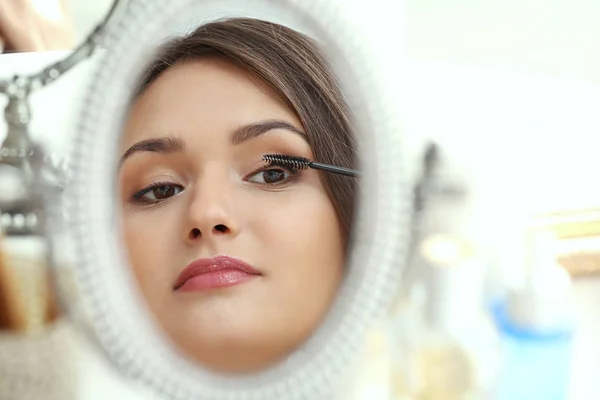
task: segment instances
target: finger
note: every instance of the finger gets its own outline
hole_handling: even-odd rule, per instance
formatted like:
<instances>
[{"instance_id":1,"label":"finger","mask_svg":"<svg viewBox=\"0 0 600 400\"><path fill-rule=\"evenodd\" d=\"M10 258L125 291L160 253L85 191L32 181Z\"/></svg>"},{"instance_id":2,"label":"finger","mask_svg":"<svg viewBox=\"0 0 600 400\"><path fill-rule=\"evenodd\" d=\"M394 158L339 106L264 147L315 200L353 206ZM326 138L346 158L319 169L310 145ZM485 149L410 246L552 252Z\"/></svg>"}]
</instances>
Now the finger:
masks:
<instances>
[{"instance_id":1,"label":"finger","mask_svg":"<svg viewBox=\"0 0 600 400\"><path fill-rule=\"evenodd\" d=\"M56 21L51 19L38 8L41 3L35 3L30 0L0 0L0 32L5 38L5 49L10 46L16 51L26 51L65 50L74 47L76 43L76 35L71 16L65 13L64 6L69 3L60 0L41 0L45 2L50 1L55 2L55 6L61 8L61 18Z\"/></svg>"},{"instance_id":2,"label":"finger","mask_svg":"<svg viewBox=\"0 0 600 400\"><path fill-rule=\"evenodd\" d=\"M0 35L0 53L1 55L4 51L4 40Z\"/></svg>"},{"instance_id":3,"label":"finger","mask_svg":"<svg viewBox=\"0 0 600 400\"><path fill-rule=\"evenodd\" d=\"M39 47L40 43L43 45L35 31L35 21L31 8L31 3L27 0L0 0L0 32L3 38L5 50L9 48L16 51L34 51Z\"/></svg>"}]
</instances>

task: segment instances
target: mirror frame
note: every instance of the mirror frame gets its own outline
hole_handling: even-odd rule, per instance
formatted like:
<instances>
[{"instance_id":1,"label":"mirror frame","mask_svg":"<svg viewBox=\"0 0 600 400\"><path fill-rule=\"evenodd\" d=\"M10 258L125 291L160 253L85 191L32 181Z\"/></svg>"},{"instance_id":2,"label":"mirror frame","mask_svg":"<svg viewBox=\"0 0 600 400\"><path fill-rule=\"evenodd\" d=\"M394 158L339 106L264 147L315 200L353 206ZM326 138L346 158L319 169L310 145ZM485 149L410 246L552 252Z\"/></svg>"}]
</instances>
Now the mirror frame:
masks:
<instances>
[{"instance_id":1,"label":"mirror frame","mask_svg":"<svg viewBox=\"0 0 600 400\"><path fill-rule=\"evenodd\" d=\"M77 137L71 155L73 179L65 197L69 230L74 246L75 277L80 303L72 307L83 312L85 329L108 358L124 374L137 380L168 399L227 399L320 398L328 394L362 348L367 330L374 319L386 312L398 287L409 245L412 190L403 156L405 152L394 86L382 81L372 48L356 33L356 27L343 17L342 9L327 0L247 0L259 7L280 7L308 24L326 49L325 55L340 83L356 118L361 170L359 208L353 228L353 247L347 264L348 272L329 315L309 340L280 364L254 375L231 377L214 374L179 356L159 332L135 286L123 249L115 232L114 178L118 161L117 150L121 130L135 81L139 73L152 57L157 37L164 38L173 34L166 27L186 10L211 0L142 0L131 2L122 18L112 26L106 37L106 49L102 53L83 106Z\"/></svg>"}]
</instances>

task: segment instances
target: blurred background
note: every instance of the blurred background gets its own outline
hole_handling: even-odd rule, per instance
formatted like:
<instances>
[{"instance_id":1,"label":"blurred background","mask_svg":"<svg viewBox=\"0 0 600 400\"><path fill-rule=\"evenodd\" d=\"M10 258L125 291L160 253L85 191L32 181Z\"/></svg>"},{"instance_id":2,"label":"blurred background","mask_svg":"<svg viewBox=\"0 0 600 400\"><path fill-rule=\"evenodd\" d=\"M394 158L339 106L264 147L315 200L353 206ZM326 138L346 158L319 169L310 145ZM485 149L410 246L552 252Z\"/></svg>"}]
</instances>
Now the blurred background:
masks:
<instances>
[{"instance_id":1,"label":"blurred background","mask_svg":"<svg viewBox=\"0 0 600 400\"><path fill-rule=\"evenodd\" d=\"M481 229L493 233L496 241L505 244L504 264L499 267L507 282L519 274L523 266L510 254L515 243L515 223L521 215L566 212L600 208L600 192L597 175L600 170L600 117L600 2L596 0L407 0L403 1L373 0L367 2L353 0L342 3L362 26L361 31L370 35L371 43L389 54L405 58L405 70L398 71L405 83L406 92L400 96L398 110L405 115L405 131L411 159L417 160L426 138L431 138L442 144L453 161L453 167L482 195L486 205L477 222ZM574 279L578 316L583 327L577 335L570 400L600 399L600 381L593 377L600 368L600 282L596 274L600 266L592 261L588 272ZM36 94L31 100L38 115L32 124L34 132L58 152L64 151L75 128L77 114L93 65L87 61L69 73L69 77ZM143 388L132 389L98 356L96 362L89 365L91 373L84 384L96 389L86 391L86 398L104 399L124 392L130 399L143 392ZM77 42L82 41L109 10L112 0L70 0ZM65 54L49 53L42 55L7 55L0 58L0 77L9 76L16 71L35 71ZM394 24L400 27L398 36L377 36L383 24ZM49 127L66 127L48 136ZM47 7L49 0L38 0L40 7ZM0 123L0 139L5 133Z\"/></svg>"},{"instance_id":2,"label":"blurred background","mask_svg":"<svg viewBox=\"0 0 600 400\"><path fill-rule=\"evenodd\" d=\"M467 62L471 64L510 68L538 74L578 79L592 83L600 84L600 48L597 43L600 36L600 2L593 0L508 0L504 1L494 0L483 1L467 0L444 1L440 0L408 0L405 8L408 30L408 48L410 57L422 60L439 60ZM82 40L110 6L111 0L70 0L78 36ZM348 6L359 3L350 1Z\"/></svg>"}]
</instances>

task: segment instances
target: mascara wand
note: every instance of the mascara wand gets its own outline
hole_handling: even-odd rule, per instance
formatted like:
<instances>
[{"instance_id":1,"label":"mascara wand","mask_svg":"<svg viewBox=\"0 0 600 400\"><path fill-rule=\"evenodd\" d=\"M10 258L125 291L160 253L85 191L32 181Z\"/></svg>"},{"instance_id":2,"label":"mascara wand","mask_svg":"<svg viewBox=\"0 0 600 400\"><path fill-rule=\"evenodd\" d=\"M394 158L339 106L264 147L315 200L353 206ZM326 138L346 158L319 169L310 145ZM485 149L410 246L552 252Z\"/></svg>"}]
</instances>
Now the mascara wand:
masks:
<instances>
[{"instance_id":1,"label":"mascara wand","mask_svg":"<svg viewBox=\"0 0 600 400\"><path fill-rule=\"evenodd\" d=\"M348 168L326 164L309 160L309 159L302 157L277 154L267 154L263 156L263 160L273 165L277 165L283 167L298 170L304 170L309 168L319 170L325 171L347 176L356 177L360 175L359 171Z\"/></svg>"}]
</instances>

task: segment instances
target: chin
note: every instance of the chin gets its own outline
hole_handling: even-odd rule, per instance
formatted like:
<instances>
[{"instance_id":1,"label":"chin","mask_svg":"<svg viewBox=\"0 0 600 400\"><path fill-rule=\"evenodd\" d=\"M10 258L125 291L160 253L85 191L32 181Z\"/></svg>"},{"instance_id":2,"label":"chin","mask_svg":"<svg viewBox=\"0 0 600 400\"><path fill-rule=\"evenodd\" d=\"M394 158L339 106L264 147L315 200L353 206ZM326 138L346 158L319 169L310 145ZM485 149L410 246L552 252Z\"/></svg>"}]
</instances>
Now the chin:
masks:
<instances>
[{"instance_id":1,"label":"chin","mask_svg":"<svg viewBox=\"0 0 600 400\"><path fill-rule=\"evenodd\" d=\"M273 366L284 359L305 341L305 335L294 332L280 330L282 328L268 323L253 323L245 326L232 324L225 321L220 321L209 326L196 326L176 340L183 352L196 361L217 372L238 373L247 373Z\"/></svg>"},{"instance_id":2,"label":"chin","mask_svg":"<svg viewBox=\"0 0 600 400\"><path fill-rule=\"evenodd\" d=\"M268 347L237 343L229 343L229 345L204 343L201 347L196 347L185 351L188 357L201 364L214 372L221 373L243 374L257 372L273 366L282 361L290 354L290 349L273 348L273 343Z\"/></svg>"}]
</instances>

